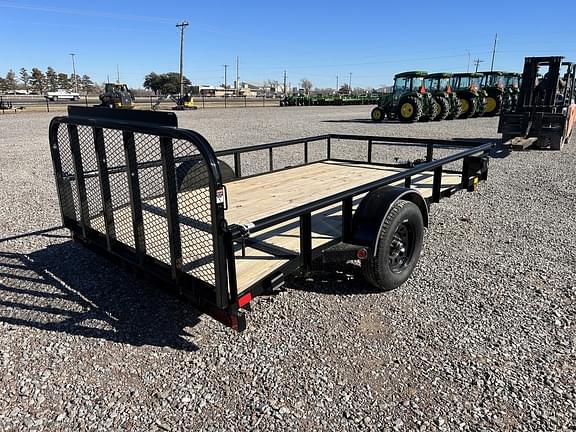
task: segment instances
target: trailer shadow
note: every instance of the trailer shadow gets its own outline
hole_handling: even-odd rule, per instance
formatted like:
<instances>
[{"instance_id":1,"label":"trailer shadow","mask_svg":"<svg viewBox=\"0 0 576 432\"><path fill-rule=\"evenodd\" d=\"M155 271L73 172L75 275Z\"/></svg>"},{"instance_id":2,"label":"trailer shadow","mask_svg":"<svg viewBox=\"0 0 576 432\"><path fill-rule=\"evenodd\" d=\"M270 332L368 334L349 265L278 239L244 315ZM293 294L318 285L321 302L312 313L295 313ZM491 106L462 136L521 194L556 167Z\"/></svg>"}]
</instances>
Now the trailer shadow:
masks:
<instances>
[{"instance_id":1,"label":"trailer shadow","mask_svg":"<svg viewBox=\"0 0 576 432\"><path fill-rule=\"evenodd\" d=\"M0 252L0 322L20 326L26 326L38 329L100 339L137 346L147 345L194 351L199 348L190 341L186 329L195 326L199 321L200 313L187 303L155 287L150 282L138 280L120 268L70 241L27 254Z\"/></svg>"},{"instance_id":2,"label":"trailer shadow","mask_svg":"<svg viewBox=\"0 0 576 432\"><path fill-rule=\"evenodd\" d=\"M313 292L329 295L348 295L369 294L382 293L382 290L372 286L366 282L362 275L362 271L360 267L351 263L341 264L331 264L322 266L321 262L315 262L313 269L309 274L296 274L288 277L286 281L286 286L291 289Z\"/></svg>"}]
</instances>

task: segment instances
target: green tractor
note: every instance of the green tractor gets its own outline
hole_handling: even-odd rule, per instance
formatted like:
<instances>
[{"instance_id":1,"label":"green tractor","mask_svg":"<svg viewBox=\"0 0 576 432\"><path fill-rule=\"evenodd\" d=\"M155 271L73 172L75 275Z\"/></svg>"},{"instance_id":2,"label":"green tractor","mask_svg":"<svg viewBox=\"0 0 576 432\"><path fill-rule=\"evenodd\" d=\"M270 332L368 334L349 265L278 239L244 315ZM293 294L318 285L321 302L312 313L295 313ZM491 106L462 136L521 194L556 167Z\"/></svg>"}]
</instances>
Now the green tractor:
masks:
<instances>
[{"instance_id":1,"label":"green tractor","mask_svg":"<svg viewBox=\"0 0 576 432\"><path fill-rule=\"evenodd\" d=\"M479 117L483 115L486 110L486 99L487 93L480 89L480 81L483 75L479 73L454 73L452 79L452 86L461 102L462 112L459 118Z\"/></svg>"},{"instance_id":2,"label":"green tractor","mask_svg":"<svg viewBox=\"0 0 576 432\"><path fill-rule=\"evenodd\" d=\"M436 118L440 112L440 108L431 93L427 92L423 82L428 73L421 71L410 71L395 75L394 80L393 92L381 96L378 101L378 106L373 109L371 113L371 119L374 121L382 121L386 116L390 119L398 118L402 122L415 122L421 120L432 120Z\"/></svg>"},{"instance_id":3,"label":"green tractor","mask_svg":"<svg viewBox=\"0 0 576 432\"><path fill-rule=\"evenodd\" d=\"M482 77L480 80L481 89L487 93L486 100L486 107L485 116L495 116L500 115L504 107L510 105L507 100L510 96L510 93L506 91L505 80L505 73L500 71L492 71L488 72L482 72Z\"/></svg>"},{"instance_id":4,"label":"green tractor","mask_svg":"<svg viewBox=\"0 0 576 432\"><path fill-rule=\"evenodd\" d=\"M433 95L440 108L440 113L435 120L454 119L460 117L462 108L460 100L452 90L450 83L452 77L452 73L436 73L432 74L429 74L425 80L425 86Z\"/></svg>"}]
</instances>

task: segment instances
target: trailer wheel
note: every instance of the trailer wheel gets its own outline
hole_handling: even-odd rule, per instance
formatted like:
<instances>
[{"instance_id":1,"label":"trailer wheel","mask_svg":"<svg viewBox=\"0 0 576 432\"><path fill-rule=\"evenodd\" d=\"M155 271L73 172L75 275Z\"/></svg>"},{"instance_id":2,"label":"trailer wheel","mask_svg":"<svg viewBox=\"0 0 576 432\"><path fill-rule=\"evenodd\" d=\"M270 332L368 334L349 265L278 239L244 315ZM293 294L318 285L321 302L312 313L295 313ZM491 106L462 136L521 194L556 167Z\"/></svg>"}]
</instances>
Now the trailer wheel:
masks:
<instances>
[{"instance_id":1,"label":"trailer wheel","mask_svg":"<svg viewBox=\"0 0 576 432\"><path fill-rule=\"evenodd\" d=\"M384 117L384 113L383 110L378 107L377 107L373 109L371 113L371 117L372 121L374 121L378 122L382 121Z\"/></svg>"},{"instance_id":2,"label":"trailer wheel","mask_svg":"<svg viewBox=\"0 0 576 432\"><path fill-rule=\"evenodd\" d=\"M424 226L422 214L418 206L410 201L400 201L396 202L389 211L384 220L380 231L375 254L362 262L362 268L365 279L372 285L385 291L395 289L404 283L411 275L419 258L422 247L424 231Z\"/></svg>"}]
</instances>

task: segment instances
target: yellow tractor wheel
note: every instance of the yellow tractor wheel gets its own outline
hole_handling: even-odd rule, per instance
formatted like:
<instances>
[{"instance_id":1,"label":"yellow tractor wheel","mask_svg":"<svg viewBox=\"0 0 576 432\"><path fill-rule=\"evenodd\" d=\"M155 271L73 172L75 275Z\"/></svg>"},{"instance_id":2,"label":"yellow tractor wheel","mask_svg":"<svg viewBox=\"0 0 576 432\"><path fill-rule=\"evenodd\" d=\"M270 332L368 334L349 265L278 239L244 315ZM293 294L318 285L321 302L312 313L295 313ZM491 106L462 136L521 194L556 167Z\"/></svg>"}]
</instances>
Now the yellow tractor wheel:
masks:
<instances>
[{"instance_id":1,"label":"yellow tractor wheel","mask_svg":"<svg viewBox=\"0 0 576 432\"><path fill-rule=\"evenodd\" d=\"M462 110L462 114L466 114L468 113L470 109L470 105L467 99L460 99Z\"/></svg>"},{"instance_id":2,"label":"yellow tractor wheel","mask_svg":"<svg viewBox=\"0 0 576 432\"><path fill-rule=\"evenodd\" d=\"M413 115L414 111L414 109L411 103L407 102L406 102L401 105L400 110L400 114L404 119L408 119L409 118Z\"/></svg>"},{"instance_id":3,"label":"yellow tractor wheel","mask_svg":"<svg viewBox=\"0 0 576 432\"><path fill-rule=\"evenodd\" d=\"M379 122L383 120L384 116L384 112L378 107L377 107L373 109L371 113L371 117L372 121L374 121Z\"/></svg>"},{"instance_id":4,"label":"yellow tractor wheel","mask_svg":"<svg viewBox=\"0 0 576 432\"><path fill-rule=\"evenodd\" d=\"M486 109L485 113L488 114L492 113L496 108L497 107L497 103L495 99L492 97L487 97L486 102Z\"/></svg>"}]
</instances>

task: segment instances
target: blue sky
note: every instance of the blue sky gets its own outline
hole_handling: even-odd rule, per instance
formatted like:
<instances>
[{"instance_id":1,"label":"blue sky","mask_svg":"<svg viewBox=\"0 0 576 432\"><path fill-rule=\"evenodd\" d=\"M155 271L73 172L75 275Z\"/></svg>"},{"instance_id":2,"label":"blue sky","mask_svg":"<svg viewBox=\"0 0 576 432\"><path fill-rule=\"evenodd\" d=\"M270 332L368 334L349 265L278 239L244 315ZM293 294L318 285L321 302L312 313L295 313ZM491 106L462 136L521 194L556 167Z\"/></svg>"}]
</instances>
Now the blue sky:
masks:
<instances>
[{"instance_id":1,"label":"blue sky","mask_svg":"<svg viewBox=\"0 0 576 432\"><path fill-rule=\"evenodd\" d=\"M576 61L576 1L538 2L539 7L525 1L435 2L336 1L328 2L298 1L206 2L184 1L119 1L105 0L90 2L59 0L0 0L0 75L4 76L9 69L40 67L43 71L49 66L60 72L72 73L71 53L75 53L77 74L89 74L97 83L115 79L118 64L121 79L133 87L141 87L144 75L152 71L159 73L178 70L179 33L174 24L185 19L191 24L186 31L184 73L196 84L218 84L223 82L224 64L229 64L228 82L234 81L236 56L240 57L240 80L257 83L267 79L282 81L283 70L287 69L288 81L295 85L303 78L308 78L317 87L335 87L337 75L341 83L348 82L351 71L353 87L391 84L394 73L406 70L449 71L466 71L469 57L484 60L479 69L489 69L494 35L499 33L495 69L521 70L524 55L563 55ZM542 28L541 20L558 24L549 28Z\"/></svg>"}]
</instances>

